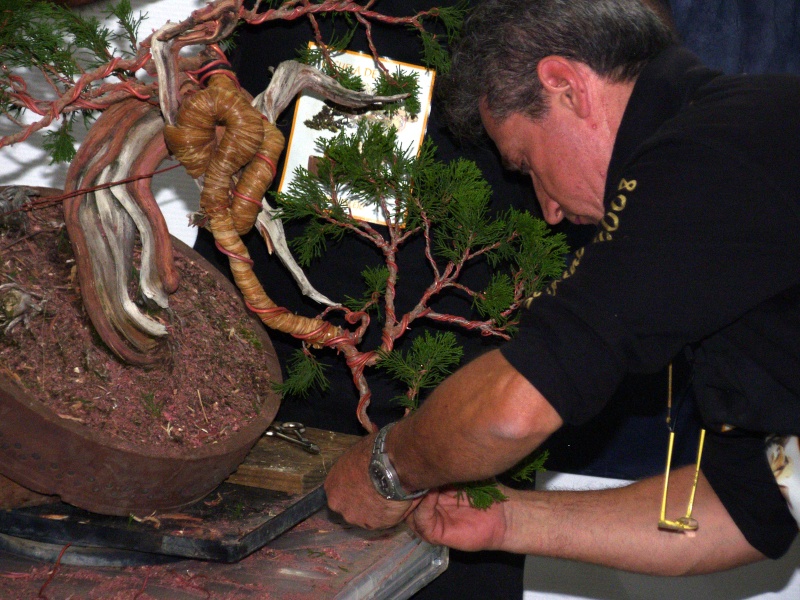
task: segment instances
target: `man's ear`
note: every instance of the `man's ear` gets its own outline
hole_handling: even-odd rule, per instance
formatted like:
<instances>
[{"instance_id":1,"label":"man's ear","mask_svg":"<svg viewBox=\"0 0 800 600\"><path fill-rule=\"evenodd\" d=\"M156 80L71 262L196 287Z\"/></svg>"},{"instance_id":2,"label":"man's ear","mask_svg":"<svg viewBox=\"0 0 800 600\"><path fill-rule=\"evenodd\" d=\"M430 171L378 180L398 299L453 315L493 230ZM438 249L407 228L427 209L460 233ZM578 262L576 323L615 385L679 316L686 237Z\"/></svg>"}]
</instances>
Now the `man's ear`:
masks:
<instances>
[{"instance_id":1,"label":"man's ear","mask_svg":"<svg viewBox=\"0 0 800 600\"><path fill-rule=\"evenodd\" d=\"M587 81L585 70L580 63L560 56L549 56L542 59L537 66L537 73L546 93L550 98L550 106L554 106L558 102L562 103L565 107L575 112L578 117L583 118L587 117L591 111L591 99L588 79Z\"/></svg>"}]
</instances>

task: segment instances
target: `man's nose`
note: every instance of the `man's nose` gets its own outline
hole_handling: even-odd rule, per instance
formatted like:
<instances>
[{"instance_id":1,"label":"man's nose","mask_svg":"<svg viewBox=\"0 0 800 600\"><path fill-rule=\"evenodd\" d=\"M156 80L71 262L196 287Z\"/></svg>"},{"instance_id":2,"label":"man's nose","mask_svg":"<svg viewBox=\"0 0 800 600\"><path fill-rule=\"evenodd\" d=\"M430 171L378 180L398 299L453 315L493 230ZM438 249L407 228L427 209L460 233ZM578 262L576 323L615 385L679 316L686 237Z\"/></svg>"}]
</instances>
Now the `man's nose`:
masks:
<instances>
[{"instance_id":1,"label":"man's nose","mask_svg":"<svg viewBox=\"0 0 800 600\"><path fill-rule=\"evenodd\" d=\"M540 195L537 193L542 211L544 220L550 225L555 225L564 219L564 214L559 204L555 201L545 195Z\"/></svg>"},{"instance_id":2,"label":"man's nose","mask_svg":"<svg viewBox=\"0 0 800 600\"><path fill-rule=\"evenodd\" d=\"M535 194L542 211L543 218L549 225L554 225L560 222L564 217L563 211L558 203L546 193L538 183L536 178L532 172L530 175Z\"/></svg>"}]
</instances>

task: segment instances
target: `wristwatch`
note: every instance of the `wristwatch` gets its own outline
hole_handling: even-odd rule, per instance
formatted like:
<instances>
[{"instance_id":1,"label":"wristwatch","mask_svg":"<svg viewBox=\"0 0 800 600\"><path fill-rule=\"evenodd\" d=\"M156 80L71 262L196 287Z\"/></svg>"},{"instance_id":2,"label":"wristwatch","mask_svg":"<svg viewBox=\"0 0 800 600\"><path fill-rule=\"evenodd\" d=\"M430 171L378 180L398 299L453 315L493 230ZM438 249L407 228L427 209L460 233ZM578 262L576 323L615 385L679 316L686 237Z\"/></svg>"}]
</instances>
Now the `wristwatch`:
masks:
<instances>
[{"instance_id":1,"label":"wristwatch","mask_svg":"<svg viewBox=\"0 0 800 600\"><path fill-rule=\"evenodd\" d=\"M395 423L393 422L383 427L379 432L374 442L371 460L369 466L369 475L376 489L381 496L389 500L402 501L411 500L425 495L428 491L427 489L412 493L408 493L402 486L396 471L393 466L385 449L386 436Z\"/></svg>"}]
</instances>

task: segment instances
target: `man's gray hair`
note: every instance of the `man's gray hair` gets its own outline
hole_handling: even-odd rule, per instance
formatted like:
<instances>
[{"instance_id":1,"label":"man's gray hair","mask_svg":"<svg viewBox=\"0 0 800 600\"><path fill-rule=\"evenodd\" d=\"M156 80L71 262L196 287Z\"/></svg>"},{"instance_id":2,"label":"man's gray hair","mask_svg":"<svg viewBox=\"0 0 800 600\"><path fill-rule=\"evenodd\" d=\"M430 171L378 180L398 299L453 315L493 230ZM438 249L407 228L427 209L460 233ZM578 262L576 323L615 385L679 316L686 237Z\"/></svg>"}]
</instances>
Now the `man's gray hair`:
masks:
<instances>
[{"instance_id":1,"label":"man's gray hair","mask_svg":"<svg viewBox=\"0 0 800 600\"><path fill-rule=\"evenodd\" d=\"M477 4L466 19L461 40L454 48L450 73L439 84L444 97L446 116L450 128L461 137L476 138L484 134L478 110L482 100L495 119L502 120L513 113L521 113L533 119L542 118L548 109L536 68L541 59L553 55L580 61L602 76L614 82L632 81L659 52L676 42L672 29L652 10L644 5L642 0L486 0Z\"/></svg>"}]
</instances>

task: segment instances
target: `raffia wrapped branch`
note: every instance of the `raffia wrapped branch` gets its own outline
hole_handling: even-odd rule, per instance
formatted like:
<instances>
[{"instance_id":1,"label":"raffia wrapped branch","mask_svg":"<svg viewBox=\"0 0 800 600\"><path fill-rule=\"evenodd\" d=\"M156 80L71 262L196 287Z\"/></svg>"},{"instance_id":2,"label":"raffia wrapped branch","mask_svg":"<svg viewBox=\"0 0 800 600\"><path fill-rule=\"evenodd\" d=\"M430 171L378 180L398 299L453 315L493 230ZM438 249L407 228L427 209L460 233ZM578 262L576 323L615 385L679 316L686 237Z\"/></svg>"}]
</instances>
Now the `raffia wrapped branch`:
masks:
<instances>
[{"instance_id":1,"label":"raffia wrapped branch","mask_svg":"<svg viewBox=\"0 0 800 600\"><path fill-rule=\"evenodd\" d=\"M232 213L237 232L242 235L248 232L253 226L262 207L261 200L273 181L277 167L277 159L283 150L285 144L284 135L273 125L264 119L264 136L260 147L244 170L233 194Z\"/></svg>"},{"instance_id":2,"label":"raffia wrapped branch","mask_svg":"<svg viewBox=\"0 0 800 600\"><path fill-rule=\"evenodd\" d=\"M205 176L200 202L201 209L209 219L207 226L212 233L220 250L228 256L233 277L248 305L267 326L302 339L313 345L322 345L342 335L341 329L322 320L295 315L285 308L277 306L266 293L253 272L253 262L240 236L252 228L261 206L260 201L274 178L277 161L284 147L284 136L252 106L245 94L231 78L224 74L212 75L208 87L183 100L174 125L165 125L164 134L168 147L192 177ZM242 168L243 170L234 189L232 183ZM218 140L217 127L225 129Z\"/></svg>"}]
</instances>

